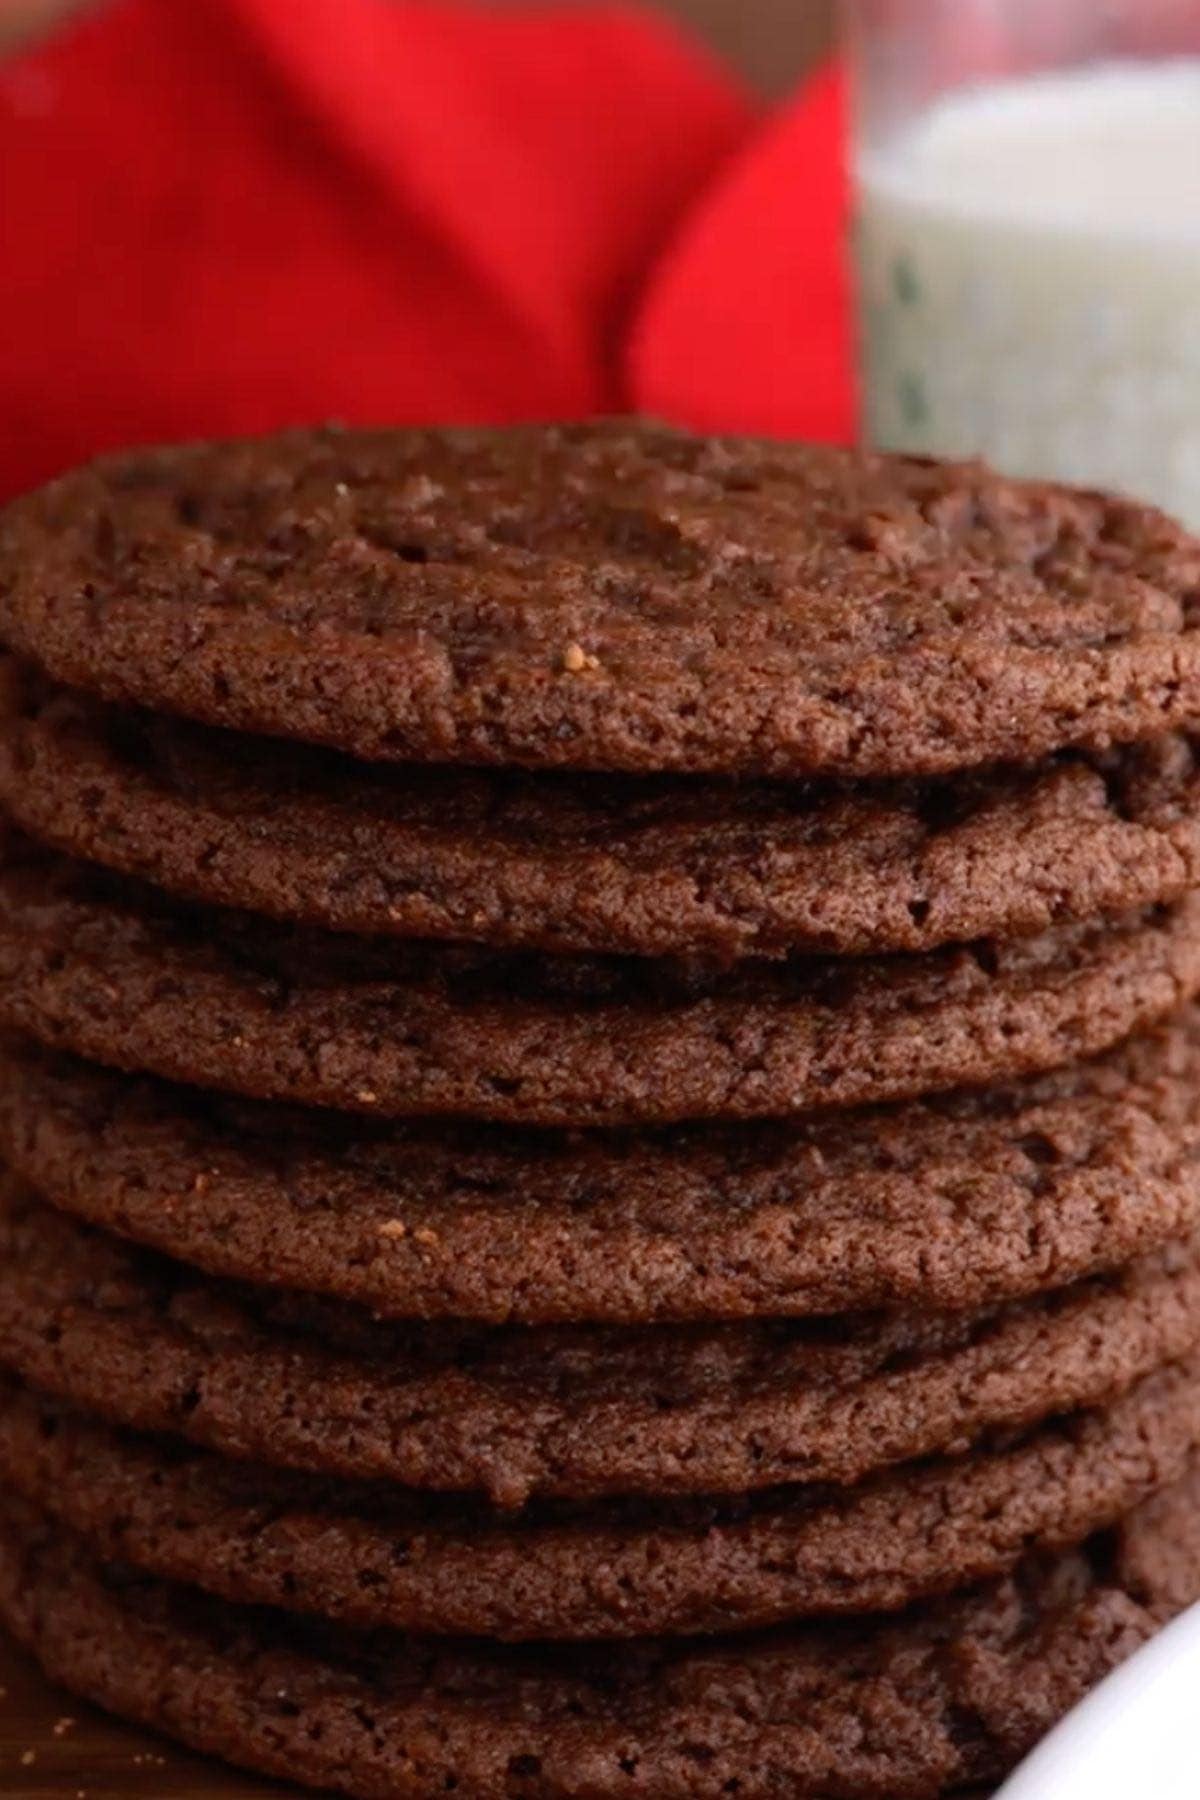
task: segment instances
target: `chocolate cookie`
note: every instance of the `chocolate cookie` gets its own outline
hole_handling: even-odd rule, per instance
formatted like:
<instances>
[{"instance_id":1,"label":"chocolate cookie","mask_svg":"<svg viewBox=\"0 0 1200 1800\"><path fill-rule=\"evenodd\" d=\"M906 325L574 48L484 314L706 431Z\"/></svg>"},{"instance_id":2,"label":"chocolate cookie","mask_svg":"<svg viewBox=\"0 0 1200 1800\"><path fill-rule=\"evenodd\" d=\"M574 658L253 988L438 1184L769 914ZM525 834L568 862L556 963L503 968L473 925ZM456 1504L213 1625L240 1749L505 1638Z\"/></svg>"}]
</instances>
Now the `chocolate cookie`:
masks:
<instances>
[{"instance_id":1,"label":"chocolate cookie","mask_svg":"<svg viewBox=\"0 0 1200 1800\"><path fill-rule=\"evenodd\" d=\"M926 950L948 942L1030 935L1057 923L1173 900L1200 879L1200 780L1191 743L1170 737L1091 760L1065 756L1029 769L858 787L440 769L367 767L328 752L256 739L100 703L16 675L0 745L0 800L19 824L42 841L188 897L346 931L450 939L545 950L734 956L803 950L854 954Z\"/></svg>"},{"instance_id":2,"label":"chocolate cookie","mask_svg":"<svg viewBox=\"0 0 1200 1800\"><path fill-rule=\"evenodd\" d=\"M531 1498L732 1493L812 1481L847 1483L893 1463L962 1450L988 1431L1026 1428L1054 1414L1104 1404L1167 1362L1188 1356L1200 1343L1200 1256L1194 1244L1175 1248L1123 1272L981 1314L914 1313L716 1326L489 1328L457 1324L390 1326L357 1309L224 1285L74 1224L17 1192L7 1195L0 1216L0 1362L32 1386L132 1430L173 1433L231 1456L316 1472L448 1491L481 1489L505 1506Z\"/></svg>"},{"instance_id":3,"label":"chocolate cookie","mask_svg":"<svg viewBox=\"0 0 1200 1800\"><path fill-rule=\"evenodd\" d=\"M0 1379L0 1485L95 1546L96 1554L224 1597L326 1616L357 1627L522 1640L585 1640L745 1629L807 1616L897 1610L917 1600L1006 1573L1030 1550L1073 1547L1185 1472L1200 1438L1200 1361L1151 1375L1109 1409L1056 1422L1017 1443L891 1473L852 1490L783 1489L753 1499L596 1503L586 1508L542 1502L512 1516L475 1503L331 1481L226 1461L203 1451L115 1432Z\"/></svg>"},{"instance_id":4,"label":"chocolate cookie","mask_svg":"<svg viewBox=\"0 0 1200 1800\"><path fill-rule=\"evenodd\" d=\"M1126 1262L1200 1229L1200 1022L1190 1013L1095 1060L1013 1086L789 1123L569 1135L485 1127L382 1123L182 1090L14 1044L0 1050L0 1156L36 1189L68 1212L221 1276L355 1300L386 1317L455 1317L526 1323L678 1320L815 1314L905 1304L967 1309L1055 1287Z\"/></svg>"},{"instance_id":5,"label":"chocolate cookie","mask_svg":"<svg viewBox=\"0 0 1200 1800\"><path fill-rule=\"evenodd\" d=\"M103 460L11 505L0 524L0 635L65 683L216 723L334 745L366 758L609 769L873 775L945 770L1159 736L1200 713L1199 546L1184 530L1145 506L1047 485L1010 482L977 467L751 441L703 439L631 422L496 431L294 432L266 440L127 453Z\"/></svg>"},{"instance_id":6,"label":"chocolate cookie","mask_svg":"<svg viewBox=\"0 0 1200 1800\"><path fill-rule=\"evenodd\" d=\"M593 1648L461 1646L381 1634L364 1640L327 1627L215 1602L95 1563L79 1543L7 1502L0 1518L0 1618L54 1679L107 1709L242 1765L367 1800L419 1800L451 1788L480 1800L607 1800L714 1800L734 1792L745 1800L826 1800L932 1800L960 1787L999 1781L1088 1690L1200 1594L1200 1475L1194 1473L1080 1551L1029 1559L1008 1579L890 1620L814 1627L697 1645L672 1640Z\"/></svg>"},{"instance_id":7,"label":"chocolate cookie","mask_svg":"<svg viewBox=\"0 0 1200 1800\"><path fill-rule=\"evenodd\" d=\"M561 958L345 937L185 906L117 876L14 840L0 868L0 1025L107 1063L220 1089L386 1115L444 1114L527 1123L577 1125L774 1116L986 1083L1077 1061L1168 1015L1200 987L1200 895L1118 921L1072 924L1031 939L876 960L747 961L727 970L639 959Z\"/></svg>"}]
</instances>

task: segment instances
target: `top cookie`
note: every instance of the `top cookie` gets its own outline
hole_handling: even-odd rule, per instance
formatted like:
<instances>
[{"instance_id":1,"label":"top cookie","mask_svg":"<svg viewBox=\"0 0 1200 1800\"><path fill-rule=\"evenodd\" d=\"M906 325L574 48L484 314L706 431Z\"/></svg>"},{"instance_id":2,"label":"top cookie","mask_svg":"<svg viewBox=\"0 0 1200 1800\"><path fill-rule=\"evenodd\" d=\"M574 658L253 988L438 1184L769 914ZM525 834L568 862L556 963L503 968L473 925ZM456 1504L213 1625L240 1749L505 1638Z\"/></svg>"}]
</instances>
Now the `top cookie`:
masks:
<instances>
[{"instance_id":1,"label":"top cookie","mask_svg":"<svg viewBox=\"0 0 1200 1800\"><path fill-rule=\"evenodd\" d=\"M258 441L145 451L107 458L13 504L0 523L0 634L59 678L99 694L241 728L332 745L369 759L779 775L929 773L1156 736L1200 712L1200 543L1151 508L1057 487L1006 481L980 468L742 440L702 439L628 422L499 431L297 432Z\"/></svg>"}]
</instances>

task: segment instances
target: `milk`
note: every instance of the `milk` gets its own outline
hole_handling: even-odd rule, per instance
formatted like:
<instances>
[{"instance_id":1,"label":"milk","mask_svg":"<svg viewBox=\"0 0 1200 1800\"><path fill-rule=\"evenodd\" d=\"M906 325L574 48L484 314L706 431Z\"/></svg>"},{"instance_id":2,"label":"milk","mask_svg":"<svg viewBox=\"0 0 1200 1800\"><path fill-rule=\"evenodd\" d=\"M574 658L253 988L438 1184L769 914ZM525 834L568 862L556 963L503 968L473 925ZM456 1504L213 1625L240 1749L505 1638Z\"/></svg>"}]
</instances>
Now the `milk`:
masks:
<instances>
[{"instance_id":1,"label":"milk","mask_svg":"<svg viewBox=\"0 0 1200 1800\"><path fill-rule=\"evenodd\" d=\"M1063 477L1155 499L1200 528L1200 58L1168 62L1107 64L967 91L939 101L901 134L860 153L859 243L866 359L866 429L871 440L886 447L954 454L984 453L1010 473Z\"/></svg>"}]
</instances>

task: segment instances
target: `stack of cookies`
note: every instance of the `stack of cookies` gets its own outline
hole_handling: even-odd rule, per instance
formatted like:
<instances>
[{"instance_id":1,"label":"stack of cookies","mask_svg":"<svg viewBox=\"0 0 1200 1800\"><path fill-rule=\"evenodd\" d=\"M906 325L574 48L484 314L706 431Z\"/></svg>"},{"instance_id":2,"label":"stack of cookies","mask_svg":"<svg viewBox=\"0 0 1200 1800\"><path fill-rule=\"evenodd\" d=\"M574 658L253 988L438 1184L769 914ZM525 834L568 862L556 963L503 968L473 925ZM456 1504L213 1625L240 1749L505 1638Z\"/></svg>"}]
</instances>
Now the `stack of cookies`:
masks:
<instances>
[{"instance_id":1,"label":"stack of cookies","mask_svg":"<svg viewBox=\"0 0 1200 1800\"><path fill-rule=\"evenodd\" d=\"M991 1788L1070 1705L1200 1589L1200 897L1200 769L1186 727L1200 711L1200 545L1151 510L954 466L690 436L623 424L489 433L315 433L114 457L13 505L0 526L5 841L0 880L0 1491L0 1619L67 1688L233 1762L356 1797L912 1800Z\"/></svg>"}]
</instances>

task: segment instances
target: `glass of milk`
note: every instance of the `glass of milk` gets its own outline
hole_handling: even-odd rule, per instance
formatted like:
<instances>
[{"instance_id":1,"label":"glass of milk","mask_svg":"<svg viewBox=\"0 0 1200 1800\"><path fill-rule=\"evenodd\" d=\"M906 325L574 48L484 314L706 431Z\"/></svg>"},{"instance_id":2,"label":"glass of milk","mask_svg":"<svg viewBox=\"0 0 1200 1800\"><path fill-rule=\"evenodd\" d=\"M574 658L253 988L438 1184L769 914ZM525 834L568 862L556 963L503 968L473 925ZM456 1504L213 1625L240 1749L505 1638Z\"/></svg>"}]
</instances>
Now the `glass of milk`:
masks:
<instances>
[{"instance_id":1,"label":"glass of milk","mask_svg":"<svg viewBox=\"0 0 1200 1800\"><path fill-rule=\"evenodd\" d=\"M1200 528L1200 0L856 0L851 6L857 67L857 242L864 349L864 426L868 439L881 447L959 455L983 454L1007 472L1065 478L1153 499Z\"/></svg>"}]
</instances>

